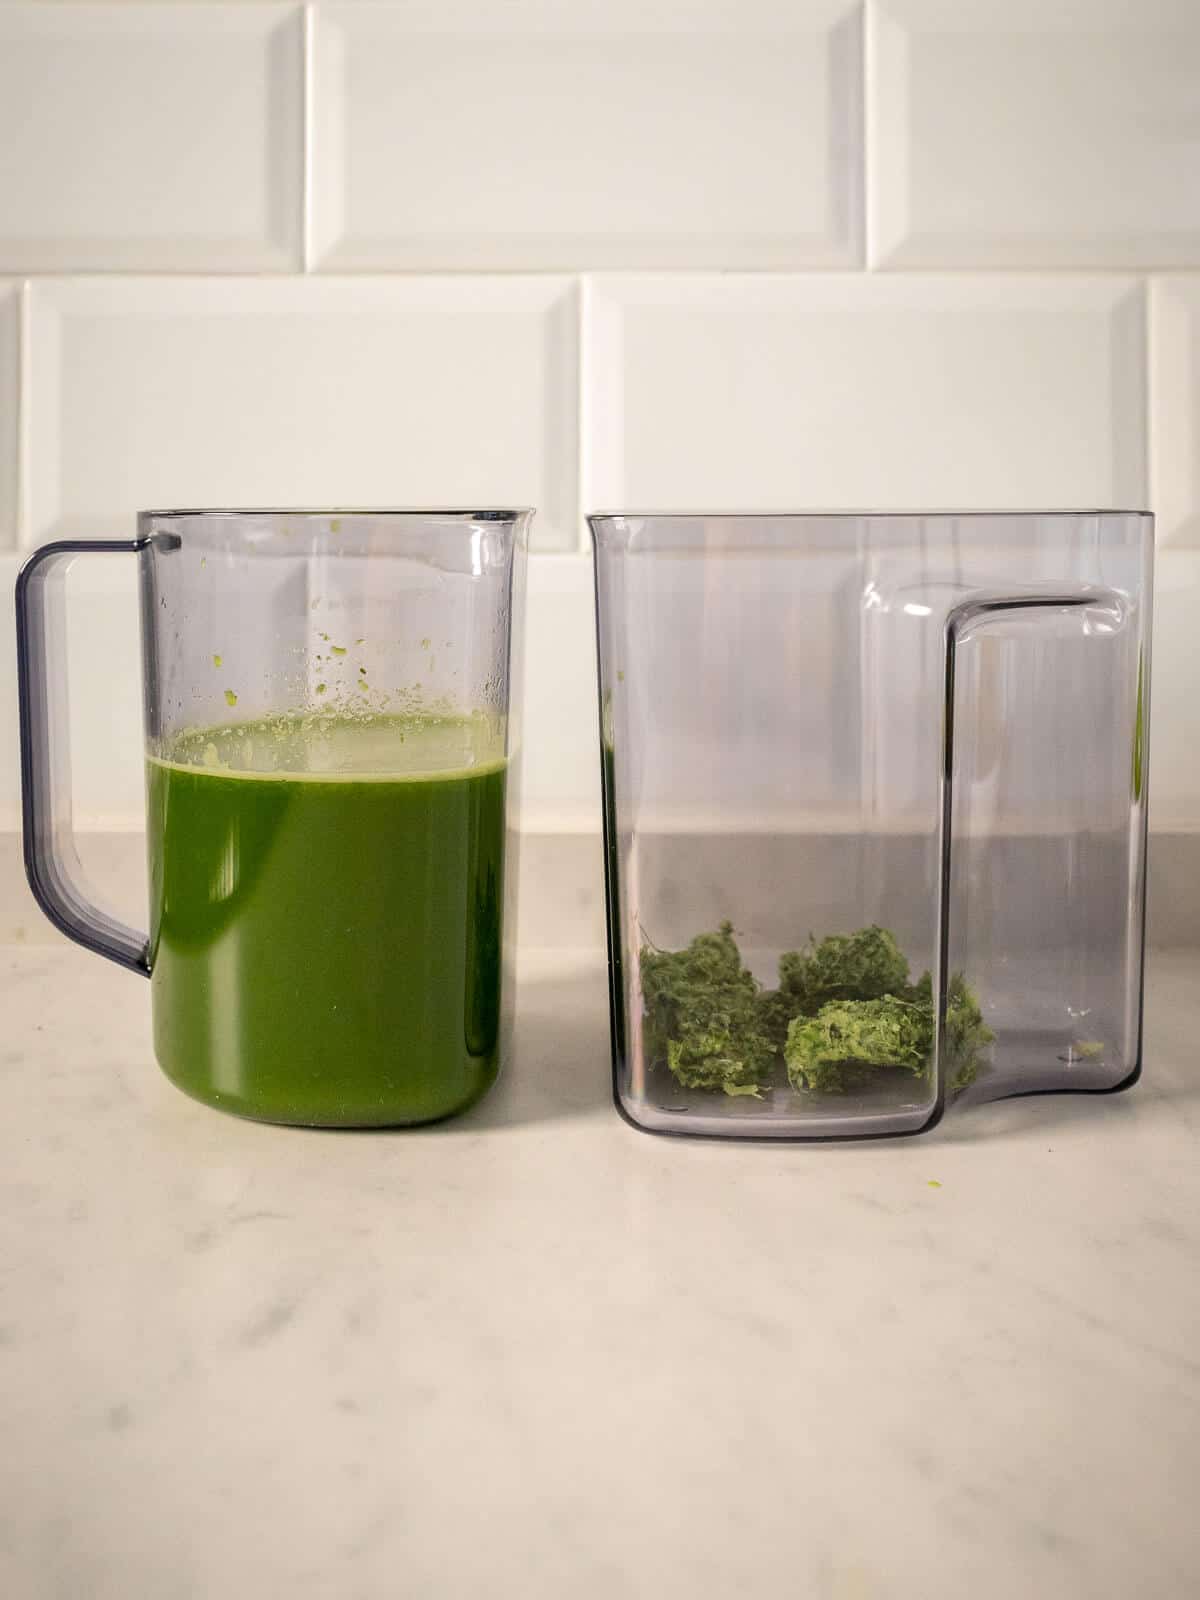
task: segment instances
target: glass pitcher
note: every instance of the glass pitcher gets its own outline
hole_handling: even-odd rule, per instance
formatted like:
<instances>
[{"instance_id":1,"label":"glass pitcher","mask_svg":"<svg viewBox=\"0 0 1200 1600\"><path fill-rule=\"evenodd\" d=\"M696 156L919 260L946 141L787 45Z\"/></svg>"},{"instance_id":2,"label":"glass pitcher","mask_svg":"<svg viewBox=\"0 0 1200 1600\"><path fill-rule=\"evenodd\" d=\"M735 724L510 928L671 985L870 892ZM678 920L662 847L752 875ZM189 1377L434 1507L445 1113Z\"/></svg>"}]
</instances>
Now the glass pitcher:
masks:
<instances>
[{"instance_id":1,"label":"glass pitcher","mask_svg":"<svg viewBox=\"0 0 1200 1600\"><path fill-rule=\"evenodd\" d=\"M331 1127L426 1123L466 1108L493 1083L507 1045L516 871L514 852L521 624L528 511L143 512L135 540L55 543L34 553L19 576L17 590L25 860L31 888L45 912L70 938L151 979L155 1053L168 1078L200 1101L263 1120ZM104 552L134 553L141 581L150 935L122 926L92 903L72 844L61 581L72 558Z\"/></svg>"},{"instance_id":2,"label":"glass pitcher","mask_svg":"<svg viewBox=\"0 0 1200 1600\"><path fill-rule=\"evenodd\" d=\"M918 1132L934 1125L949 1099L978 1100L1031 1091L1122 1089L1140 1073L1152 522L1143 512L1015 515L593 515L614 1080L617 1107L643 1130L728 1136L810 1138Z\"/></svg>"}]
</instances>

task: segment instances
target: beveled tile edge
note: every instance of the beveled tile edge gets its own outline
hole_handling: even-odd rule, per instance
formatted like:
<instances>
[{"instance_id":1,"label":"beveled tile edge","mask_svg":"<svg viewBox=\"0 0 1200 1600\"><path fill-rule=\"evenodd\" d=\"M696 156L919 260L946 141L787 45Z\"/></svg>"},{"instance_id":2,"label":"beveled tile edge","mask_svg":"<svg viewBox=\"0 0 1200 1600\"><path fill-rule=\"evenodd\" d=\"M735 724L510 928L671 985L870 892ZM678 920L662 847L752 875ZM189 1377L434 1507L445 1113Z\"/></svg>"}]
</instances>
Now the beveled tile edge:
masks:
<instances>
[{"instance_id":1,"label":"beveled tile edge","mask_svg":"<svg viewBox=\"0 0 1200 1600\"><path fill-rule=\"evenodd\" d=\"M268 36L269 87L267 104L269 184L272 226L267 237L274 237L278 271L296 272L304 270L308 172L306 100L307 96L307 6L293 5ZM292 142L290 152L279 145L284 136Z\"/></svg>"},{"instance_id":2,"label":"beveled tile edge","mask_svg":"<svg viewBox=\"0 0 1200 1600\"><path fill-rule=\"evenodd\" d=\"M622 417L624 388L621 349L623 341L623 306L620 282L588 274L582 279L580 364L583 395L581 414L581 535L586 550L591 547L585 516L620 506L623 499L624 459Z\"/></svg>"},{"instance_id":3,"label":"beveled tile edge","mask_svg":"<svg viewBox=\"0 0 1200 1600\"><path fill-rule=\"evenodd\" d=\"M346 36L335 15L325 8L311 7L306 63L308 76L309 135L306 180L308 203L306 231L306 262L309 272L334 268L334 259L345 234L344 182L346 133L344 112Z\"/></svg>"},{"instance_id":4,"label":"beveled tile edge","mask_svg":"<svg viewBox=\"0 0 1200 1600\"><path fill-rule=\"evenodd\" d=\"M302 269L307 274L312 272L315 258L313 233L314 203L315 106L314 102L316 30L316 6L310 3L303 6L302 72L303 76L302 99L302 148L301 245Z\"/></svg>"},{"instance_id":5,"label":"beveled tile edge","mask_svg":"<svg viewBox=\"0 0 1200 1600\"><path fill-rule=\"evenodd\" d=\"M1159 545L1190 549L1200 547L1200 273L1152 278L1149 287L1149 441L1151 484L1156 515L1157 538Z\"/></svg>"},{"instance_id":6,"label":"beveled tile edge","mask_svg":"<svg viewBox=\"0 0 1200 1600\"><path fill-rule=\"evenodd\" d=\"M581 344L587 425L582 450L583 512L615 508L624 502L622 428L623 377L621 355L625 314L632 306L726 307L743 297L754 308L785 307L810 295L834 305L852 306L857 298L868 304L873 296L918 309L929 304L958 305L993 288L1006 295L1042 290L1066 311L1085 295L1096 314L1107 314L1113 387L1111 504L1147 507L1150 490L1147 454L1148 413L1147 284L1140 275L1097 272L1071 274L1007 272L967 274L950 271L897 275L871 273L691 274L612 273L583 275L584 312Z\"/></svg>"},{"instance_id":7,"label":"beveled tile edge","mask_svg":"<svg viewBox=\"0 0 1200 1600\"><path fill-rule=\"evenodd\" d=\"M58 418L61 410L58 386L59 315L52 297L56 285L81 280L48 278L28 282L24 285L22 375L22 447L20 544L26 551L54 536L62 516L56 475L47 468L59 455ZM35 445L33 426L35 413L40 413L37 441Z\"/></svg>"},{"instance_id":8,"label":"beveled tile edge","mask_svg":"<svg viewBox=\"0 0 1200 1600\"><path fill-rule=\"evenodd\" d=\"M24 289L20 278L0 277L0 553L18 548L20 538L22 487L22 436L25 423L22 389L24 334Z\"/></svg>"},{"instance_id":9,"label":"beveled tile edge","mask_svg":"<svg viewBox=\"0 0 1200 1600\"><path fill-rule=\"evenodd\" d=\"M862 270L866 259L866 186L864 33L866 0L823 0L806 31L823 29L828 59L830 172L827 229L823 236L782 233L712 240L698 237L673 241L569 234L532 243L480 235L461 237L403 233L347 239L344 201L345 147L345 34L338 15L359 10L379 18L389 7L356 6L343 0L333 5L313 4L307 61L310 136L306 172L306 271L339 274L503 272L581 274L589 271L706 272L774 272Z\"/></svg>"},{"instance_id":10,"label":"beveled tile edge","mask_svg":"<svg viewBox=\"0 0 1200 1600\"><path fill-rule=\"evenodd\" d=\"M889 10L889 0L864 0L866 11L864 58L867 133L865 141L867 264L872 271L929 271L945 270L1097 274L1109 271L1120 274L1200 268L1200 230L1180 235L1149 234L1135 239L1096 231L1067 238L985 235L974 239L914 232L908 212L909 179L908 148L904 133L908 120L908 32L903 21Z\"/></svg>"},{"instance_id":11,"label":"beveled tile edge","mask_svg":"<svg viewBox=\"0 0 1200 1600\"><path fill-rule=\"evenodd\" d=\"M903 139L885 137L889 128L903 127L907 119L906 35L901 22L888 15L883 0L864 0L863 80L864 86L865 263L870 271L894 263L907 231L905 219L908 183L907 152Z\"/></svg>"},{"instance_id":12,"label":"beveled tile edge","mask_svg":"<svg viewBox=\"0 0 1200 1600\"><path fill-rule=\"evenodd\" d=\"M562 553L576 550L579 536L580 372L580 286L576 278L568 276L540 281L559 284L558 293L547 303L544 324L546 344L544 355L546 378L544 447L547 453L547 505L537 509L531 532L531 550Z\"/></svg>"},{"instance_id":13,"label":"beveled tile edge","mask_svg":"<svg viewBox=\"0 0 1200 1600\"><path fill-rule=\"evenodd\" d=\"M583 275L579 281L577 295L578 312L577 335L578 367L578 433L576 463L577 473L577 528L579 553L590 557L592 545L586 516L596 508L591 502L591 492L593 460L592 440L596 422L594 413L595 388L592 375L592 353L589 341L589 327L592 315L591 301L593 292L591 276Z\"/></svg>"},{"instance_id":14,"label":"beveled tile edge","mask_svg":"<svg viewBox=\"0 0 1200 1600\"><path fill-rule=\"evenodd\" d=\"M560 553L578 550L580 536L579 443L579 280L571 274L437 274L345 275L235 275L73 274L28 280L20 414L31 424L35 411L39 420L36 447L28 425L22 439L23 491L20 543L25 546L58 536L100 536L109 531L98 526L82 529L63 520L57 478L50 468L59 455L57 420L59 413L57 342L62 318L93 295L113 313L137 317L178 304L186 313L190 295L221 308L237 297L261 303L250 310L268 313L282 303L304 310L306 303L340 299L359 308L366 297L386 307L388 301L470 302L480 295L493 294L499 311L519 306L542 313L547 494L532 525L531 550Z\"/></svg>"},{"instance_id":15,"label":"beveled tile edge","mask_svg":"<svg viewBox=\"0 0 1200 1600\"><path fill-rule=\"evenodd\" d=\"M867 77L867 0L858 0L829 29L831 108L830 148L832 169L829 193L832 204L830 259L821 265L861 270L867 265L867 108L869 93ZM836 182L839 166L848 178L844 186ZM840 83L842 104L838 105Z\"/></svg>"},{"instance_id":16,"label":"beveled tile edge","mask_svg":"<svg viewBox=\"0 0 1200 1600\"><path fill-rule=\"evenodd\" d=\"M1150 508L1148 298L1147 285L1144 279L1115 274L1111 279L1114 289L1110 320L1113 363L1112 448L1113 481L1112 486L1113 504ZM1102 275L1093 275L1094 281L1106 282Z\"/></svg>"},{"instance_id":17,"label":"beveled tile edge","mask_svg":"<svg viewBox=\"0 0 1200 1600\"><path fill-rule=\"evenodd\" d=\"M266 107L269 209L269 228L261 241L210 239L187 241L153 238L32 241L23 249L10 240L0 247L0 275L25 277L225 274L236 273L289 274L303 269L304 194L307 170L302 113L305 77L303 18L305 7L294 0L260 0L240 7L226 0L211 6L184 0L180 12L234 12L241 27L260 31L268 72ZM157 19L160 11L145 4L127 9L145 11ZM67 13L71 7L66 3L42 8ZM119 0L105 0L112 10L120 10ZM293 148L285 151L281 141L291 138Z\"/></svg>"}]
</instances>

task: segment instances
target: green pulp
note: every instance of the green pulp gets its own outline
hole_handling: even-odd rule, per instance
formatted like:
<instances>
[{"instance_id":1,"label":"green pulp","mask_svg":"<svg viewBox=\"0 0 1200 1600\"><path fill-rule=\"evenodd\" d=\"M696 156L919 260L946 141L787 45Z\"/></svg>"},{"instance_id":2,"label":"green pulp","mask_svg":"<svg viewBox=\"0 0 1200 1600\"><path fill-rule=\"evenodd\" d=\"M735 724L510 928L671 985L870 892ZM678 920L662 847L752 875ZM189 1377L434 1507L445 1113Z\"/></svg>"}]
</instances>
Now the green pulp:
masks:
<instances>
[{"instance_id":1,"label":"green pulp","mask_svg":"<svg viewBox=\"0 0 1200 1600\"><path fill-rule=\"evenodd\" d=\"M462 1110L485 1092L498 1074L506 776L500 736L482 719L309 717L190 731L147 760L154 1037L159 1064L178 1086L201 1101L249 1116L279 1122L327 1126L385 1126L427 1122Z\"/></svg>"}]
</instances>

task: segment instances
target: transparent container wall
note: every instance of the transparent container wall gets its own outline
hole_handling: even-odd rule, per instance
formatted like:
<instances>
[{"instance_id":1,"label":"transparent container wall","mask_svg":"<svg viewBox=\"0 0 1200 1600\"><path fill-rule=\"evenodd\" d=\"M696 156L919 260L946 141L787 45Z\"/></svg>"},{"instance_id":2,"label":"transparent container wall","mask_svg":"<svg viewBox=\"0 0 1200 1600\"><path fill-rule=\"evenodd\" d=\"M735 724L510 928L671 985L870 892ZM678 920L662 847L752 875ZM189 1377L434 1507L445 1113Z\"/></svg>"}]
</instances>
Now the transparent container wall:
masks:
<instances>
[{"instance_id":1,"label":"transparent container wall","mask_svg":"<svg viewBox=\"0 0 1200 1600\"><path fill-rule=\"evenodd\" d=\"M330 716L398 715L431 707L492 717L510 747L518 734L510 714L510 617L520 600L521 563L514 564L513 513L290 513L147 514L140 528L151 539L143 554L147 734L153 752L188 729L308 712ZM275 756L266 744L248 758L270 764Z\"/></svg>"},{"instance_id":2,"label":"transparent container wall","mask_svg":"<svg viewBox=\"0 0 1200 1600\"><path fill-rule=\"evenodd\" d=\"M522 760L520 715L524 641L525 569L529 512L190 512L143 515L142 589L147 753L165 756L206 729L248 730L217 757L241 769L341 769L348 749L322 736L324 728L349 721L363 725L432 712L484 720L507 760L503 1030L511 1037ZM355 738L352 762L389 767L398 749L392 739ZM458 764L462 751L447 750L446 767ZM279 738L278 729L300 731L297 739ZM205 760L199 744L188 757Z\"/></svg>"},{"instance_id":3,"label":"transparent container wall","mask_svg":"<svg viewBox=\"0 0 1200 1600\"><path fill-rule=\"evenodd\" d=\"M509 1051L513 1024L520 754L518 724L526 514L483 512L149 514L141 522L149 817L152 967L156 1052L168 1076L199 1099L272 1120L350 1125L426 1122L463 1108L486 1090Z\"/></svg>"},{"instance_id":4,"label":"transparent container wall","mask_svg":"<svg viewBox=\"0 0 1200 1600\"><path fill-rule=\"evenodd\" d=\"M617 516L592 518L596 559L615 1083L618 1104L638 1126L665 1131L771 1137L821 1137L916 1131L935 1121L947 1096L977 1097L1062 1087L1114 1088L1137 1070L1139 1035L1151 520L1138 514L992 516ZM1013 610L972 609L984 597L1018 599ZM939 1010L946 1026L940 1067L934 1041Z\"/></svg>"},{"instance_id":5,"label":"transparent container wall","mask_svg":"<svg viewBox=\"0 0 1200 1600\"><path fill-rule=\"evenodd\" d=\"M1140 1058L1146 692L1145 639L1124 595L1112 591L1085 606L967 611L955 639L948 810L947 934L950 965L978 977L994 1042L978 1075L960 1085L965 1099L992 1099L1035 1089L1113 1089L1136 1074Z\"/></svg>"}]
</instances>

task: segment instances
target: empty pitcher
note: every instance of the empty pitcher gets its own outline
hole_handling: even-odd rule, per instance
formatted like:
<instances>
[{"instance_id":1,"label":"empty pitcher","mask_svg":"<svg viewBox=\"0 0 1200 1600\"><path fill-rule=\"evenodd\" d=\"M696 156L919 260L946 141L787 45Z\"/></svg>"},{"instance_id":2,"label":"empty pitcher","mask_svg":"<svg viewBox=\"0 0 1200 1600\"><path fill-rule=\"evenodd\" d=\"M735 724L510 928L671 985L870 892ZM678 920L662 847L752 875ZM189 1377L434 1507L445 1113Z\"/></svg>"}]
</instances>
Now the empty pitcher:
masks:
<instances>
[{"instance_id":1,"label":"empty pitcher","mask_svg":"<svg viewBox=\"0 0 1200 1600\"><path fill-rule=\"evenodd\" d=\"M725 1136L811 1138L918 1132L935 1124L947 1103L1044 1090L1108 1091L1132 1083L1140 1071L1147 770L1152 519L1142 512L1005 514L593 516L614 1084L618 1108L641 1129Z\"/></svg>"}]
</instances>

